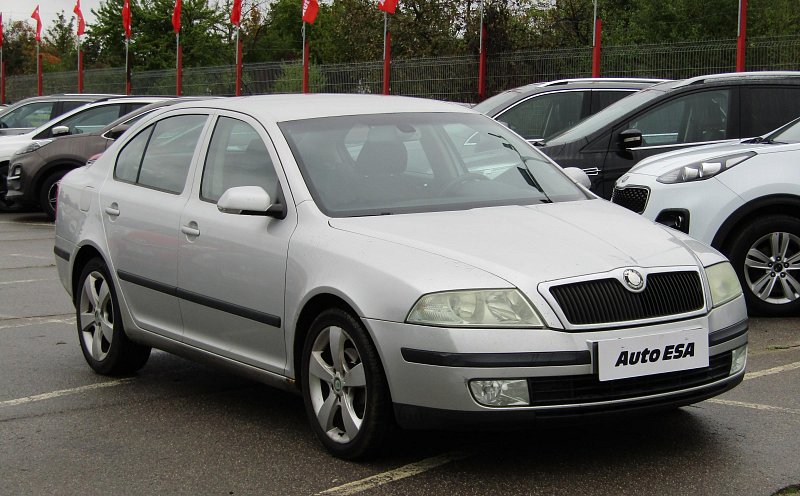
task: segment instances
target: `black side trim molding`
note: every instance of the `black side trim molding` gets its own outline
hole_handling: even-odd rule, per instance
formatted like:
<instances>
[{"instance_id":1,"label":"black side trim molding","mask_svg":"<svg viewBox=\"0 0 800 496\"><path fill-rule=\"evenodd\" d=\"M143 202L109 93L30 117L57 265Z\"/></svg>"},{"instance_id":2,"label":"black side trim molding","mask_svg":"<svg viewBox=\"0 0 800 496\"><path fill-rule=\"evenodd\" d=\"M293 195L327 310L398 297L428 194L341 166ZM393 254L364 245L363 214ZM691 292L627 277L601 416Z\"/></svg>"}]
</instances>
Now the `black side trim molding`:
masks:
<instances>
[{"instance_id":1,"label":"black side trim molding","mask_svg":"<svg viewBox=\"0 0 800 496\"><path fill-rule=\"evenodd\" d=\"M591 364L591 354L589 350L579 351L535 352L501 353L457 353L439 352L402 348L401 353L403 358L408 362L421 364L454 367L471 367L482 368L505 367L535 367L581 365Z\"/></svg>"},{"instance_id":2,"label":"black side trim molding","mask_svg":"<svg viewBox=\"0 0 800 496\"><path fill-rule=\"evenodd\" d=\"M155 281L133 274L118 269L117 274L120 280L134 284L159 292L174 296L184 300L252 320L266 324L277 328L281 328L281 318L268 313L256 311L242 306L209 297L203 295Z\"/></svg>"},{"instance_id":3,"label":"black side trim molding","mask_svg":"<svg viewBox=\"0 0 800 496\"><path fill-rule=\"evenodd\" d=\"M714 346L736 338L747 333L749 328L748 324L748 320L745 320L733 325L713 332L709 334L709 346Z\"/></svg>"},{"instance_id":4,"label":"black side trim molding","mask_svg":"<svg viewBox=\"0 0 800 496\"><path fill-rule=\"evenodd\" d=\"M56 256L67 261L68 263L70 260L70 253L66 250L63 249L56 246L54 246L54 251L53 249L55 256Z\"/></svg>"}]
</instances>

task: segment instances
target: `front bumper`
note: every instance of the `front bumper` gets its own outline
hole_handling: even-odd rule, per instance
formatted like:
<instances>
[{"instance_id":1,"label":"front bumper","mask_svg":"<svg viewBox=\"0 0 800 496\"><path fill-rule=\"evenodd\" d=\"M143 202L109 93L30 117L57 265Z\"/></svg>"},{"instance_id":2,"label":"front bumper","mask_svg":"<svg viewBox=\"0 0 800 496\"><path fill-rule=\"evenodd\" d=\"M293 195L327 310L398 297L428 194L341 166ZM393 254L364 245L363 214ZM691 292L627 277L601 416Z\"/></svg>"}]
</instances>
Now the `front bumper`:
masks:
<instances>
[{"instance_id":1,"label":"front bumper","mask_svg":"<svg viewBox=\"0 0 800 496\"><path fill-rule=\"evenodd\" d=\"M41 160L36 152L20 155L14 155L9 162L9 167L6 172L7 176L0 178L1 187L0 188L0 193L4 193L7 201L21 205L30 206L38 204L37 192L34 189L31 171L35 169L36 165L41 163ZM17 169L21 171L20 173L14 173Z\"/></svg>"},{"instance_id":2,"label":"front bumper","mask_svg":"<svg viewBox=\"0 0 800 496\"><path fill-rule=\"evenodd\" d=\"M732 351L747 344L747 317L741 297L701 317L662 324L620 329L577 333L546 329L462 329L436 328L371 320L366 321L381 354L398 422L408 428L435 428L481 424L525 422L541 418L581 416L645 410L690 404L720 394L741 382L745 369L730 375ZM601 382L597 377L595 344L598 340L673 332L702 326L709 331L709 368L697 369ZM472 379L525 379L530 392L530 406L490 407L477 403L468 387Z\"/></svg>"}]
</instances>

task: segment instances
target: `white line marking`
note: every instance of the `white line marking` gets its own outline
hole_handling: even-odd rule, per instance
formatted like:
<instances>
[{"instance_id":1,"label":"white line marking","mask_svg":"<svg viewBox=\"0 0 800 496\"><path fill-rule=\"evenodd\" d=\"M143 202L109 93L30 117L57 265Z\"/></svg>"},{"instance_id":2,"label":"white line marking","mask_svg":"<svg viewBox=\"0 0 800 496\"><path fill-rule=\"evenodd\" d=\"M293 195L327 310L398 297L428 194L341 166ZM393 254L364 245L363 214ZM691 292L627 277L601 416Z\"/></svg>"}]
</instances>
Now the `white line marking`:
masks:
<instances>
[{"instance_id":1,"label":"white line marking","mask_svg":"<svg viewBox=\"0 0 800 496\"><path fill-rule=\"evenodd\" d=\"M352 482L317 493L317 496L345 496L354 494L386 484L395 481L420 474L450 462L466 458L473 455L473 452L465 451L457 451L443 454L403 466L393 470L377 474L367 478Z\"/></svg>"},{"instance_id":2,"label":"white line marking","mask_svg":"<svg viewBox=\"0 0 800 496\"><path fill-rule=\"evenodd\" d=\"M63 396L81 393L87 391L121 385L132 381L131 377L124 379L98 383L74 388L55 391L47 393L10 400L0 401L0 408L11 406L15 406L32 402L47 400Z\"/></svg>"},{"instance_id":3,"label":"white line marking","mask_svg":"<svg viewBox=\"0 0 800 496\"><path fill-rule=\"evenodd\" d=\"M39 282L50 281L50 279L28 279L26 280L4 281L0 281L0 285L19 284L24 283Z\"/></svg>"},{"instance_id":4,"label":"white line marking","mask_svg":"<svg viewBox=\"0 0 800 496\"><path fill-rule=\"evenodd\" d=\"M719 399L714 399L706 400L709 402L718 404L748 408L758 410L779 412L800 415L800 410L786 408L768 405L743 402Z\"/></svg>"},{"instance_id":5,"label":"white line marking","mask_svg":"<svg viewBox=\"0 0 800 496\"><path fill-rule=\"evenodd\" d=\"M795 362L789 364L768 369L765 370L747 373L745 375L744 380L752 379L783 372L798 369L800 369L800 362Z\"/></svg>"},{"instance_id":6,"label":"white line marking","mask_svg":"<svg viewBox=\"0 0 800 496\"><path fill-rule=\"evenodd\" d=\"M28 318L10 317L4 320L15 321L14 323L0 324L0 330L24 327L36 325L55 323L74 324L75 322L75 317L70 314L65 314L63 315L59 315L36 317Z\"/></svg>"},{"instance_id":7,"label":"white line marking","mask_svg":"<svg viewBox=\"0 0 800 496\"><path fill-rule=\"evenodd\" d=\"M22 254L9 254L5 256L31 258L43 260L49 260L54 257L46 256L41 256Z\"/></svg>"}]
</instances>

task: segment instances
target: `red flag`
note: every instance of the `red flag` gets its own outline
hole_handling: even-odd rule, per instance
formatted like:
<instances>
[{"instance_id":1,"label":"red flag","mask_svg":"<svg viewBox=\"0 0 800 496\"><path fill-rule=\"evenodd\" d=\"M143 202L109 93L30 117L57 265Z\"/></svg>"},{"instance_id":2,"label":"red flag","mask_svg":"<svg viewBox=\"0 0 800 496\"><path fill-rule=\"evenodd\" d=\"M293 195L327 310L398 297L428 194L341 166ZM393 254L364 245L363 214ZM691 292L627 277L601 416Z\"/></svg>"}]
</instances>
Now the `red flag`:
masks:
<instances>
[{"instance_id":1,"label":"red flag","mask_svg":"<svg viewBox=\"0 0 800 496\"><path fill-rule=\"evenodd\" d=\"M241 16L242 0L234 0L231 13L230 18L231 23L237 26L240 26Z\"/></svg>"},{"instance_id":2,"label":"red flag","mask_svg":"<svg viewBox=\"0 0 800 496\"><path fill-rule=\"evenodd\" d=\"M80 0L77 0L76 6L74 7L73 12L76 14L78 22L77 29L77 35L79 37L85 33L85 22L80 6Z\"/></svg>"},{"instance_id":3,"label":"red flag","mask_svg":"<svg viewBox=\"0 0 800 496\"><path fill-rule=\"evenodd\" d=\"M182 8L181 0L176 0L172 17L172 23L174 31L177 35L180 31L181 23L181 6Z\"/></svg>"},{"instance_id":4,"label":"red flag","mask_svg":"<svg viewBox=\"0 0 800 496\"><path fill-rule=\"evenodd\" d=\"M379 9L386 12L390 14L394 14L397 6L398 0L379 0L378 7Z\"/></svg>"},{"instance_id":5,"label":"red flag","mask_svg":"<svg viewBox=\"0 0 800 496\"><path fill-rule=\"evenodd\" d=\"M0 15L0 48L2 48L3 44L3 37L4 37L3 33L2 14L1 12Z\"/></svg>"},{"instance_id":6,"label":"red flag","mask_svg":"<svg viewBox=\"0 0 800 496\"><path fill-rule=\"evenodd\" d=\"M30 18L37 20L37 25L35 39L37 42L41 41L41 33L42 23L39 12L39 5L37 5Z\"/></svg>"},{"instance_id":7,"label":"red flag","mask_svg":"<svg viewBox=\"0 0 800 496\"><path fill-rule=\"evenodd\" d=\"M130 9L129 0L124 0L122 11L122 21L126 39L130 39L131 35L131 13Z\"/></svg>"},{"instance_id":8,"label":"red flag","mask_svg":"<svg viewBox=\"0 0 800 496\"><path fill-rule=\"evenodd\" d=\"M305 22L313 24L317 16L319 8L318 0L303 0L302 19Z\"/></svg>"}]
</instances>

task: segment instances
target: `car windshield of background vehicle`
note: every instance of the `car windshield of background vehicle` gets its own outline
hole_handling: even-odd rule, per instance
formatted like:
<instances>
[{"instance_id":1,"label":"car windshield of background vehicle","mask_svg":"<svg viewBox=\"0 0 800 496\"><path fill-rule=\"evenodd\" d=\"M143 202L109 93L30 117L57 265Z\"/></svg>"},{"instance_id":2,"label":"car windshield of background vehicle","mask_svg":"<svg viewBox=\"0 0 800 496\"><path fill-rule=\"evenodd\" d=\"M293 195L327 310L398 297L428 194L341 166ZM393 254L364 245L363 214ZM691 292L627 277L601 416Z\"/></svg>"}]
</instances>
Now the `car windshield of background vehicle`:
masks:
<instances>
[{"instance_id":1,"label":"car windshield of background vehicle","mask_svg":"<svg viewBox=\"0 0 800 496\"><path fill-rule=\"evenodd\" d=\"M586 137L611 125L618 119L632 111L643 106L648 102L663 95L664 91L678 83L672 81L641 90L626 97L584 120L561 134L555 136L543 144L550 145L556 143L563 143Z\"/></svg>"},{"instance_id":2,"label":"car windshield of background vehicle","mask_svg":"<svg viewBox=\"0 0 800 496\"><path fill-rule=\"evenodd\" d=\"M797 119L790 125L777 131L768 137L767 140L782 143L796 143L800 142L800 119Z\"/></svg>"},{"instance_id":3,"label":"car windshield of background vehicle","mask_svg":"<svg viewBox=\"0 0 800 496\"><path fill-rule=\"evenodd\" d=\"M550 161L501 125L482 115L457 113L399 113L334 117L284 122L279 125L291 147L306 182L319 208L331 217L394 214L454 210L503 205L526 205L586 199L586 195Z\"/></svg>"}]
</instances>

